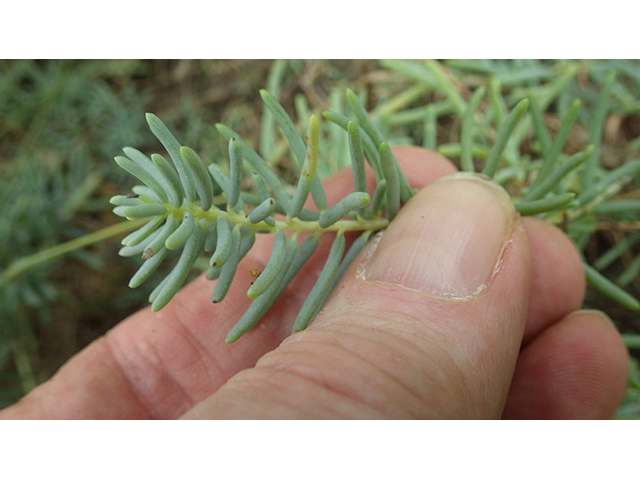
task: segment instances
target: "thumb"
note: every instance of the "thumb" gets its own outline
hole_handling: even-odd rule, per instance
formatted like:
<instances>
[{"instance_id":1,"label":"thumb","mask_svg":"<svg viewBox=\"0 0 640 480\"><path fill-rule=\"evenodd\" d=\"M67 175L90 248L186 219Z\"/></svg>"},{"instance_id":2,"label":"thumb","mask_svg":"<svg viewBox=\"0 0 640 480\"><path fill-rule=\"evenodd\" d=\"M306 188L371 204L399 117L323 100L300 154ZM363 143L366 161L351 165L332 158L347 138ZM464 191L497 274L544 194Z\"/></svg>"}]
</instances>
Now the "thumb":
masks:
<instances>
[{"instance_id":1,"label":"thumb","mask_svg":"<svg viewBox=\"0 0 640 480\"><path fill-rule=\"evenodd\" d=\"M495 183L477 174L459 173L438 180L422 190L403 208L383 235L373 240L353 263L314 322L306 330L286 339L279 348L263 357L254 368L240 372L223 387L185 416L192 418L500 418L517 359L527 312L531 271L529 243L519 217L507 193Z\"/></svg>"}]
</instances>

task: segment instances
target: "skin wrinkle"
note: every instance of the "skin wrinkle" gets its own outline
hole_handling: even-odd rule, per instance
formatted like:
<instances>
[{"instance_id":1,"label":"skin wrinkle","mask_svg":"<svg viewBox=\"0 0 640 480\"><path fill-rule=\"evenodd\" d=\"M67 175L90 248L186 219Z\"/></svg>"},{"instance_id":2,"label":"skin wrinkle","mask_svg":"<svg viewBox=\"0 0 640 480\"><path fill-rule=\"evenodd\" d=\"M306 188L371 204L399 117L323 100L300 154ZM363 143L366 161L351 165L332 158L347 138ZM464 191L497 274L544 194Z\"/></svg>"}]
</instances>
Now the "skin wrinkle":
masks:
<instances>
[{"instance_id":1,"label":"skin wrinkle","mask_svg":"<svg viewBox=\"0 0 640 480\"><path fill-rule=\"evenodd\" d=\"M400 378L396 378L389 373L384 361L381 365L375 364L363 353L361 348L357 351L352 351L348 348L347 343L357 337L360 346L379 347L388 347L385 343L375 339L366 339L361 335L356 335L343 329L340 333L340 338L329 330L324 332L327 337L324 341L315 342L320 348L339 349L348 356L352 356L358 359L363 364L373 368L376 377L387 382L399 385L412 396L416 399L420 399L420 396L404 382ZM384 350L377 348L374 350L379 353ZM326 388L332 388L329 384L325 383ZM400 362L406 365L407 362ZM373 349L368 351L374 351Z\"/></svg>"},{"instance_id":2,"label":"skin wrinkle","mask_svg":"<svg viewBox=\"0 0 640 480\"><path fill-rule=\"evenodd\" d=\"M324 418L317 410L319 406L328 413L325 418L335 418L336 407L343 406L347 406L346 410L357 412L364 418L377 417L382 418L386 418L385 412L375 405L363 401L350 393L334 387L331 381L325 377L321 371L317 371L313 375L314 369L313 365L296 363L298 364L289 364L283 368L283 364L279 364L267 367L266 368L288 374L292 376L296 382L301 382L301 386L305 388L305 396L314 399L309 402L313 404L313 407L308 414L308 418ZM335 402L330 404L332 408L324 408L317 400L319 391L331 394L337 398ZM256 371L260 371L266 367L259 366ZM287 355L283 355L283 360L287 360ZM310 360L315 357L310 356ZM319 382L319 377L323 378Z\"/></svg>"},{"instance_id":3,"label":"skin wrinkle","mask_svg":"<svg viewBox=\"0 0 640 480\"><path fill-rule=\"evenodd\" d=\"M358 302L358 292L342 301L339 294L331 301L332 312L317 318L316 322L321 323L323 329L331 326L336 322L338 330L344 327L344 320L340 317L351 311L355 310L359 312L359 318L369 318L368 325L392 335L399 336L398 328L404 325L410 337L415 337L420 332L424 332L420 340L432 344L428 347L442 350L444 354L433 358L449 358L451 362L448 369L441 366L440 371L451 371L451 378L455 378L461 390L457 394L464 398L472 398L472 388L469 383L473 379L463 376L462 371L473 371L479 367L474 363L479 355L473 348L463 353L460 346L468 344L456 338L463 333L457 328L452 328L451 321L456 318L459 308L462 316L468 302L455 299L438 299L434 302L432 295L393 284L364 280L352 274L361 283L370 288L375 285L375 295L379 297L388 297L389 303L397 308L385 314L366 302ZM424 300L429 304L427 308L431 313L431 318L438 318L437 322L424 318L425 305ZM388 318L393 318L395 332L389 332ZM447 344L451 350L459 350L460 355L453 356L448 355ZM356 267L352 267L347 273L354 272ZM483 316L490 316L491 312L485 312ZM483 362L487 365L491 362ZM398 351L403 351L401 347ZM386 303L383 299L382 304Z\"/></svg>"},{"instance_id":4,"label":"skin wrinkle","mask_svg":"<svg viewBox=\"0 0 640 480\"><path fill-rule=\"evenodd\" d=\"M441 336L435 342L434 337L426 335L423 339L423 343L419 344L410 341L393 331L388 333L388 331L384 333L388 336L389 340L402 341L402 349L396 349L406 354L411 351L413 357L419 360L421 356L412 352L416 351L429 358L429 364L439 366L431 371L430 379L434 380L434 374L440 376L435 381L436 386L447 382L450 390L453 385L455 392L450 397L459 399L464 398L471 398L471 391L459 365L454 358L447 354L447 350L441 346L444 340ZM441 355L434 355L433 349L435 346L441 353ZM414 362L407 362L411 365L422 365L420 361ZM447 373L446 377L441 374L446 371ZM445 367L445 359L449 361ZM425 347L428 343L429 348Z\"/></svg>"},{"instance_id":5,"label":"skin wrinkle","mask_svg":"<svg viewBox=\"0 0 640 480\"><path fill-rule=\"evenodd\" d=\"M120 349L111 344L116 360L126 379L133 388L134 393L150 413L153 419L172 418L168 413L176 409L174 398L178 392L182 398L187 396L183 387L175 382L167 369L163 367L162 357L157 351L153 344L149 342L142 342L136 346L136 353L131 353L125 358L118 354ZM164 395L160 398L156 398L158 387L162 387L162 392L170 392L171 396ZM167 382L171 382L171 388L167 389L165 386ZM186 411L190 407L186 406L182 411Z\"/></svg>"},{"instance_id":6,"label":"skin wrinkle","mask_svg":"<svg viewBox=\"0 0 640 480\"><path fill-rule=\"evenodd\" d=\"M305 418L305 413L294 405L271 398L273 394L282 390L283 382L277 380L266 371L256 378L254 369L241 372L227 385L222 388L218 397L218 403L221 407L221 418L277 418L282 414L283 418L291 418L291 410L299 414L293 418ZM245 410L252 411L250 416L244 417ZM259 406L260 412L255 410L255 406ZM236 389L240 391L240 395L235 394Z\"/></svg>"},{"instance_id":7,"label":"skin wrinkle","mask_svg":"<svg viewBox=\"0 0 640 480\"><path fill-rule=\"evenodd\" d=\"M194 346L194 350L199 354L187 367L198 364L201 365L206 377L211 384L215 384L215 378L224 378L224 370L215 357L211 355L210 350L202 341L195 330L190 328L184 316L179 314L175 316L177 324L181 326L182 330L186 333L185 339L190 345ZM198 399L192 398L193 403Z\"/></svg>"},{"instance_id":8,"label":"skin wrinkle","mask_svg":"<svg viewBox=\"0 0 640 480\"><path fill-rule=\"evenodd\" d=\"M115 366L116 371L111 371L107 374L92 375L92 379L89 383L82 386L85 391L91 392L90 386L95 382L96 384L96 389L91 395L95 392L105 392L100 397L108 399L109 407L119 406L121 400L117 397L109 394L109 389L105 389L105 385L115 384L120 385L125 382L128 389L128 393L135 395L132 384L122 376L122 372L113 355L108 344L104 340L104 336L93 343L104 352L104 357L97 360L103 366L108 367ZM143 409L144 413L148 415L146 408L139 402L135 409L136 411ZM132 418L131 412L127 412L126 418ZM81 404L78 409L86 408L86 404ZM94 418L94 415L88 414L85 418ZM86 415L83 410L81 416ZM76 404L71 407L75 410ZM117 407L112 410L117 410Z\"/></svg>"},{"instance_id":9,"label":"skin wrinkle","mask_svg":"<svg viewBox=\"0 0 640 480\"><path fill-rule=\"evenodd\" d=\"M365 406L378 412L381 417L405 418L409 417L414 418L416 414L411 414L400 407L399 411L394 401L405 404L409 404L406 393L413 397L414 403L419 403L419 398L415 396L394 378L390 376L380 367L364 360L358 355L332 343L314 341L304 345L304 357L305 363L300 363L301 352L289 349L279 352L272 357L268 356L255 367L258 369L266 367L293 374L310 382L314 388L329 391L358 404L361 408ZM319 363L332 365L337 362L346 365L351 369L355 369L358 374L358 378L349 377L353 384L347 384L341 381L342 376L330 368L328 373L333 375L326 376L324 372L315 368L313 363ZM363 398L361 394L364 389L368 394ZM395 393L391 397L386 391ZM370 393L378 394L374 399ZM400 389L404 393L398 395ZM326 361L329 357L333 361Z\"/></svg>"},{"instance_id":10,"label":"skin wrinkle","mask_svg":"<svg viewBox=\"0 0 640 480\"><path fill-rule=\"evenodd\" d=\"M281 404L285 413L289 408L299 412L299 419L308 419L320 417L336 419L336 406L346 406L341 397L334 392L330 392L329 396L334 401L326 402L319 412L317 402L311 410L308 406L313 403L305 399L310 395L290 396L286 396L284 401L279 398L274 401L275 404ZM279 391L283 391L291 385L295 383L299 383L306 379L302 379L294 373L281 370L272 370L268 369L269 373L273 373L271 384L277 387ZM279 418L279 416L270 411L268 415L272 418ZM306 393L314 390L313 389L305 388ZM263 374L265 370L260 370ZM349 418L344 415L343 418ZM300 385L304 388L306 386Z\"/></svg>"},{"instance_id":11,"label":"skin wrinkle","mask_svg":"<svg viewBox=\"0 0 640 480\"><path fill-rule=\"evenodd\" d=\"M127 370L119 359L115 352L114 345L109 341L108 334L101 339L112 359L116 367L121 373L121 378L126 381L130 391L148 415L149 419L159 418L152 414L153 410L146 396L142 395L134 379L128 374Z\"/></svg>"},{"instance_id":12,"label":"skin wrinkle","mask_svg":"<svg viewBox=\"0 0 640 480\"><path fill-rule=\"evenodd\" d=\"M221 412L220 418L241 418L245 408L250 411L258 404L261 408L259 414L253 411L249 418L296 418L302 419L321 418L331 419L342 418L376 418L377 412L367 406L354 408L350 401L343 401L347 398L327 389L322 389L307 379L295 373L268 367L260 367L254 369L246 370L234 377L230 383L223 388L218 396L218 403L228 407ZM291 416L291 409L299 413L296 417ZM287 396L282 396L281 392L288 392ZM236 390L240 391L241 395L235 394ZM310 410L309 405L314 405ZM363 417L363 413L368 414Z\"/></svg>"},{"instance_id":13,"label":"skin wrinkle","mask_svg":"<svg viewBox=\"0 0 640 480\"><path fill-rule=\"evenodd\" d=\"M175 361L163 354L153 342L125 342L129 349L132 344L139 355L133 353L125 354L121 352L121 342L109 332L106 338L114 357L130 384L137 385L136 397L145 399L145 406L153 403L151 389L151 384L142 385L140 381L134 381L134 378L157 379L151 383L163 386L167 380L171 382L171 387L162 391L170 391L172 395L176 395L177 391L182 391L183 406L171 408L163 413L159 410L154 412L154 416L161 418L171 417L170 411L174 411L173 415L177 416L193 406L204 395L188 392L193 389L179 381L180 377L190 381L194 376L180 374L194 370L194 365L202 366L195 374L209 379L209 384L215 384L214 377L215 373L222 379L223 375L222 369L199 340L197 335L188 328L179 314L172 313L183 311L179 309L170 314L171 320L167 318L159 319L158 327L151 332L161 339L167 337L179 337L190 347L181 351L188 352L187 361L181 361L182 365L178 369ZM160 403L164 404L170 397L165 396ZM160 340L159 345L164 345L164 341ZM147 362L140 362L143 358ZM160 371L162 375L155 373Z\"/></svg>"},{"instance_id":14,"label":"skin wrinkle","mask_svg":"<svg viewBox=\"0 0 640 480\"><path fill-rule=\"evenodd\" d=\"M402 330L397 328L377 329L364 328L354 325L342 325L335 329L324 321L322 327L315 331L308 331L305 337L296 340L293 336L289 342L290 346L295 343L293 350L303 353L316 341L329 347L337 347L357 355L359 359L383 372L385 377L400 385L427 406L433 390L419 393L402 378L394 378L388 370L397 371L406 370L408 365L417 366L427 363L443 365L443 359L451 357L441 354L445 351L430 337L426 336L431 347L423 347L408 339L407 334L403 335ZM463 377L457 365L453 364L454 368L429 369L430 374L447 371L451 374L444 378L436 378L431 375L428 385L441 385L450 382L452 378L459 380ZM470 399L470 393L466 384L460 392L455 392L454 398L461 394ZM403 352L402 359L398 358L393 352ZM412 330L408 328L408 336L414 336ZM335 336L334 331L339 331L340 337ZM434 354L434 350L441 351L440 355ZM296 344L303 341L302 346ZM348 346L355 345L356 349ZM397 363L401 364L399 369ZM429 360L425 361L428 356Z\"/></svg>"},{"instance_id":15,"label":"skin wrinkle","mask_svg":"<svg viewBox=\"0 0 640 480\"><path fill-rule=\"evenodd\" d=\"M194 357L180 369L174 369L167 365L163 355L160 357L162 362L165 366L165 370L169 373L169 377L173 384L179 387L182 391L186 400L186 407L177 413L179 416L205 397L205 395L189 394L189 387L184 385L179 381L180 373L184 371L189 372L197 369L193 367L199 365L198 372L192 372L192 378L196 375L199 379L198 383L204 383L205 377L208 381L207 384L214 385L216 377L222 378L223 374L220 366L198 339L194 332L187 328L179 314L176 318L177 325L182 327L178 333L193 349L189 351Z\"/></svg>"}]
</instances>

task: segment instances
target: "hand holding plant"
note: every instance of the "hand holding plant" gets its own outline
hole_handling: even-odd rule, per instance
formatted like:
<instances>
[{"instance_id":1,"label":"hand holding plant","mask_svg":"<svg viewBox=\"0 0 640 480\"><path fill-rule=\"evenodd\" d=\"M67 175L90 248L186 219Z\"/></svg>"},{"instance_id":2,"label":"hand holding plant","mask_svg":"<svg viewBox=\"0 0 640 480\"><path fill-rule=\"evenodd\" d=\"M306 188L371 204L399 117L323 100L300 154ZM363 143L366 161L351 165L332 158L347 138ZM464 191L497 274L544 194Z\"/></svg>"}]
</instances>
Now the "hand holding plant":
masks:
<instances>
[{"instance_id":1,"label":"hand holding plant","mask_svg":"<svg viewBox=\"0 0 640 480\"><path fill-rule=\"evenodd\" d=\"M367 92L347 92L348 112L335 100L324 114L295 98L300 124L295 124L276 99L278 82L268 81L269 92L260 91L265 104L260 144L256 151L225 124L214 125L228 143L223 159L199 145L204 161L193 149L182 145L156 116L147 114L148 125L167 151L149 155L128 146L115 161L144 184L111 198L115 213L130 220L15 262L0 275L3 284L43 261L125 231L120 254L145 260L128 284L134 288L151 278L151 311L157 312L152 331L182 332L165 341L145 334L135 334L144 351L162 351L187 361L201 361L174 344L182 336L200 355L213 349L188 337L211 331L201 325L188 335L172 326L173 313L186 306L227 331L225 343L242 342L253 348L251 360L243 364L237 345L213 356L215 364L234 364L222 383L280 343L282 336L265 343L264 332L301 331L319 322L297 345L304 345L328 320L339 327L346 318L373 331L385 331L385 321L401 322L390 330L403 332L403 316L412 317L413 294L433 299L413 308L430 332L421 337L444 376L473 364L477 372L453 380L453 387L489 384L491 400L474 406L471 413L447 411L443 415L494 416L515 362L512 339L525 335L504 416L509 417L598 417L616 396L621 354L619 339L596 312L566 316L582 305L584 281L628 309L638 310L640 303L623 289L633 278L640 262L633 261L615 283L600 273L637 240L632 234L595 261L586 247L606 219L616 217L629 230L638 202L627 195L640 168L640 160L628 158L615 168L601 166L602 130L612 95L621 100L625 90L612 73L598 80L597 96L576 98L567 91L557 103L558 130L549 128L547 109L577 71L571 64L552 88L515 89L503 98L499 75L470 93L451 87L439 63L426 60L423 66L392 61L388 66L420 82L377 106L370 117L361 103ZM421 174L407 168L388 145L414 142L414 128L405 139L394 126L417 122L424 127L423 145L458 161L462 174L434 183L412 201L421 186ZM538 217L524 220L534 258L530 268L524 256L506 291L495 286L513 251L518 251L521 228L518 214ZM210 310L194 304L178 291L186 281L208 268ZM458 143L440 144L439 116L454 113L460 118ZM400 112L432 86L435 79L445 100ZM220 417L219 400L236 380L192 414ZM506 317L519 320L531 267L532 299L522 334L521 322L503 322ZM352 168L345 185L321 185L320 179L350 164ZM589 141L570 146L570 132L587 121ZM17 351L26 392L32 387L28 358ZM401 361L410 349L390 355L414 377L413 361ZM592 398L583 387L594 383L609 393ZM584 365L574 358L586 353L604 362ZM560 226L576 247L562 246L566 239L548 224ZM346 345L348 334L338 327L335 342ZM325 374L322 359L308 368ZM633 348L638 338L625 334L625 344ZM135 356L138 346L115 349ZM601 344L592 344L594 330L600 330ZM633 392L619 415L628 415ZM638 387L632 367L628 386ZM490 291L502 298L497 311ZM131 320L115 331L129 332ZM289 352L293 339L276 352ZM432 391L448 396L445 385ZM436 316L448 325L440 332ZM416 416L438 416L435 409ZM154 377L142 369L139 379ZM108 336L128 339L127 332ZM253 412L226 412L235 417ZM490 178L510 192L512 200ZM133 356L124 361L140 366ZM428 181L441 176L430 171ZM574 408L562 408L567 398ZM465 325L457 333L451 325ZM582 275L573 267L582 263ZM245 294L238 298L238 284ZM344 314L336 320L336 308Z\"/></svg>"},{"instance_id":2,"label":"hand holding plant","mask_svg":"<svg viewBox=\"0 0 640 480\"><path fill-rule=\"evenodd\" d=\"M456 169L438 154L410 147L394 150L412 188L425 188L400 211L375 248L373 242L355 259L309 329L287 338L307 293L315 283L331 241L321 239L318 249L301 271L300 281L285 290L259 327L246 334L242 341L221 348L222 341L251 301L246 294L251 269L266 264L271 252L271 238L259 239L238 269L246 275L236 276L223 303L212 305L210 283L201 277L179 292L171 303L156 314L145 308L73 358L53 379L34 390L18 404L2 412L3 418L212 418L462 418L498 418L503 410L505 418L609 418L623 394L627 364L624 346L614 327L597 312L579 312L585 286L580 259L571 242L555 227L534 218L519 219L499 188L484 180L461 178L433 182ZM324 182L329 205L353 189L351 172L344 170ZM441 265L427 252L448 247L449 265ZM481 208L487 221L479 226L473 210ZM456 265L463 274L458 280L453 273ZM434 241L433 229L443 234Z\"/></svg>"}]
</instances>

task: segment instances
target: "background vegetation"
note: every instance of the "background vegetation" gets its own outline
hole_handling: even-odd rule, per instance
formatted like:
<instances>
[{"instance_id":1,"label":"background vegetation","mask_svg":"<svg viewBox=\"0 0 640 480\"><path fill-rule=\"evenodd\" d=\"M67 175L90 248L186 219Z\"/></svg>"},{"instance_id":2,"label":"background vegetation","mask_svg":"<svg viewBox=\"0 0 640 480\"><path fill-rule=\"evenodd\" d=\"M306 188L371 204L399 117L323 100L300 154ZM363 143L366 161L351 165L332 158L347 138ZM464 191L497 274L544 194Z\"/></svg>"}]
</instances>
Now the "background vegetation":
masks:
<instances>
[{"instance_id":1,"label":"background vegetation","mask_svg":"<svg viewBox=\"0 0 640 480\"><path fill-rule=\"evenodd\" d=\"M224 122L258 150L282 178L294 182L286 147L269 115L264 115L259 89L266 87L278 97L292 117L305 124L309 114L328 110L345 111L344 90L349 87L359 93L391 144L419 144L436 149L459 164L461 119L474 91L482 85L487 89L473 146L475 162L482 162L487 156L497 130L511 108L524 97L535 98L539 115L526 114L505 150L505 165L497 175L514 196L533 181L529 164L548 148L555 137L567 134L559 157L565 158L594 143L594 169L573 178L572 189L587 175L605 175L640 158L640 60L594 61L481 60L432 62L392 60L306 61L235 60L215 61L173 60L53 61L14 60L0 62L0 407L10 404L52 375L68 358L131 313L145 306L152 283L131 291L126 286L140 259L119 257L119 218L112 214L108 198L128 190L133 180L111 160L127 145L153 153L161 148L146 126L144 112L157 114L183 142L208 160L226 165L227 143L217 131L214 123ZM590 266L634 297L640 299L640 178L636 170L613 183L612 200L594 209L593 214L569 231ZM640 315L590 287L585 306L604 310L614 319L630 347L639 347ZM324 121L321 152L326 152L322 177L348 163L348 142L337 126ZM640 419L640 375L634 361L627 396L616 417ZM91 244L47 261L52 255L36 256L68 241ZM562 127L575 99L582 105L574 124L564 133Z\"/></svg>"}]
</instances>

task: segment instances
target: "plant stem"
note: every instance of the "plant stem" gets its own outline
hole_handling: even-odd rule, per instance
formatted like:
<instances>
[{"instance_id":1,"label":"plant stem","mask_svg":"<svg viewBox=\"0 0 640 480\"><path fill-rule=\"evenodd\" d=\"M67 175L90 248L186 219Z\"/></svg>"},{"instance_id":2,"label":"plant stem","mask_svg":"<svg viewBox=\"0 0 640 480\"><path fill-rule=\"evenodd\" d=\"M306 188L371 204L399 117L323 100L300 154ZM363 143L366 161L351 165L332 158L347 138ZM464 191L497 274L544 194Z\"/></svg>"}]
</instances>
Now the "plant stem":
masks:
<instances>
[{"instance_id":1,"label":"plant stem","mask_svg":"<svg viewBox=\"0 0 640 480\"><path fill-rule=\"evenodd\" d=\"M636 334L622 334L622 337L627 348L632 349L640 349L640 335Z\"/></svg>"},{"instance_id":2,"label":"plant stem","mask_svg":"<svg viewBox=\"0 0 640 480\"><path fill-rule=\"evenodd\" d=\"M264 221L256 223L251 223L250 218L243 213L223 210L214 207L206 211L202 210L199 205L193 203L177 208L165 204L169 210L168 215L173 215L177 218L182 218L187 210L193 215L197 222L205 218L208 222L215 221L222 217L232 224L250 228L256 232L263 230L268 230L274 233L278 230L283 230L295 233L312 232L325 232L380 230L388 227L389 219L382 217L357 220L341 220L325 228L321 227L317 221L306 221L299 218L288 218L284 220L277 220L274 225L270 225Z\"/></svg>"},{"instance_id":3,"label":"plant stem","mask_svg":"<svg viewBox=\"0 0 640 480\"><path fill-rule=\"evenodd\" d=\"M146 218L133 221L125 221L104 228L92 233L69 241L21 258L12 263L9 267L0 274L0 285L7 283L23 274L27 271L40 265L76 250L94 244L111 237L134 230L145 224L150 219Z\"/></svg>"}]
</instances>

